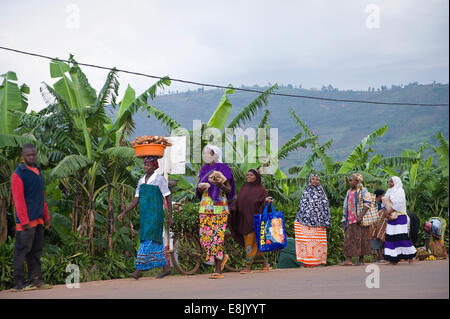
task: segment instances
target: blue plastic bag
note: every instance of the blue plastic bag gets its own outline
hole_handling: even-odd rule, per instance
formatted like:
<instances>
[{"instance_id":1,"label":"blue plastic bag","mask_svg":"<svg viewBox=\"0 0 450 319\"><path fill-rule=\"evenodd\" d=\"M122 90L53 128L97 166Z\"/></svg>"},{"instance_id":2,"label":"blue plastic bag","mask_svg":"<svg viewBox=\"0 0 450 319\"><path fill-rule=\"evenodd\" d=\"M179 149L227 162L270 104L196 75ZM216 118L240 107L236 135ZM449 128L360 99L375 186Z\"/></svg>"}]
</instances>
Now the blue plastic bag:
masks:
<instances>
[{"instance_id":1,"label":"blue plastic bag","mask_svg":"<svg viewBox=\"0 0 450 319\"><path fill-rule=\"evenodd\" d=\"M256 236L256 240L259 251L263 252L267 252L287 247L287 237L285 227L284 216L283 212L279 211L274 211L273 205L270 204L272 212L268 212L269 203L267 203L262 214L254 215L254 225Z\"/></svg>"}]
</instances>

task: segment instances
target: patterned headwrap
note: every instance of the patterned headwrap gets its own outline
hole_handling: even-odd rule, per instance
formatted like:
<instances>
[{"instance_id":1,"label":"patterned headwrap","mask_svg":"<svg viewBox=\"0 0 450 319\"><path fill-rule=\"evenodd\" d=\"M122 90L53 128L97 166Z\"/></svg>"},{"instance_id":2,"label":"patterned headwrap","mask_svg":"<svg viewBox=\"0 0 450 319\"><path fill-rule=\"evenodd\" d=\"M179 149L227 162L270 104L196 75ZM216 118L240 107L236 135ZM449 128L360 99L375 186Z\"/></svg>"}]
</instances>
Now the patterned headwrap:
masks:
<instances>
[{"instance_id":1,"label":"patterned headwrap","mask_svg":"<svg viewBox=\"0 0 450 319\"><path fill-rule=\"evenodd\" d=\"M363 184L363 176L361 174L355 173L351 175L349 179L351 180L356 179L358 182L357 187L356 185L357 191L359 191L364 187Z\"/></svg>"}]
</instances>

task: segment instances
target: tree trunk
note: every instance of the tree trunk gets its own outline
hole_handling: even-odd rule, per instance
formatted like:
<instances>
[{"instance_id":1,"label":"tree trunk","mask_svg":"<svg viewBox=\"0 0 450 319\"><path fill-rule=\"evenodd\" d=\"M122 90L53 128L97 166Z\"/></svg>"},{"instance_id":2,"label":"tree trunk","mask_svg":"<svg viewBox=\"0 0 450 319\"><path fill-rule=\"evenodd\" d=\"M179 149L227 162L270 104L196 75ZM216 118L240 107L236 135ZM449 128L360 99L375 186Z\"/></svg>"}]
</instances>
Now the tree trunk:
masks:
<instances>
[{"instance_id":1,"label":"tree trunk","mask_svg":"<svg viewBox=\"0 0 450 319\"><path fill-rule=\"evenodd\" d=\"M7 239L8 232L7 221L7 203L6 199L2 198L0 198L0 244L6 241Z\"/></svg>"},{"instance_id":2,"label":"tree trunk","mask_svg":"<svg viewBox=\"0 0 450 319\"><path fill-rule=\"evenodd\" d=\"M108 189L109 196L108 197L108 221L107 228L108 248L111 252L112 251L114 247L113 235L115 232L114 210L112 197L113 195L113 188L109 186Z\"/></svg>"},{"instance_id":3,"label":"tree trunk","mask_svg":"<svg viewBox=\"0 0 450 319\"><path fill-rule=\"evenodd\" d=\"M88 231L89 247L89 251L92 256L94 253L94 236L95 222L95 218L94 203L92 199L89 199L89 205L87 213L88 219Z\"/></svg>"}]
</instances>

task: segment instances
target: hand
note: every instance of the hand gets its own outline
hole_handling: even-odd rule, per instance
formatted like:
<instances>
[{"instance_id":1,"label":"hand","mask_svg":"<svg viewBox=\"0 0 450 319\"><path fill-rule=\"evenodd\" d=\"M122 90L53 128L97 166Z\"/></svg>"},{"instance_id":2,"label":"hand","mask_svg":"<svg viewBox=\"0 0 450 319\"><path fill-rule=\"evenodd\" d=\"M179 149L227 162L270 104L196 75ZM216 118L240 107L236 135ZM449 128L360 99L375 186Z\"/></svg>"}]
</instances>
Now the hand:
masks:
<instances>
[{"instance_id":1,"label":"hand","mask_svg":"<svg viewBox=\"0 0 450 319\"><path fill-rule=\"evenodd\" d=\"M22 229L24 230L28 230L31 229L29 222L28 224L22 225Z\"/></svg>"},{"instance_id":2,"label":"hand","mask_svg":"<svg viewBox=\"0 0 450 319\"><path fill-rule=\"evenodd\" d=\"M273 202L273 198L269 196L270 197L266 197L265 200L266 202L271 203Z\"/></svg>"},{"instance_id":3,"label":"hand","mask_svg":"<svg viewBox=\"0 0 450 319\"><path fill-rule=\"evenodd\" d=\"M50 220L45 220L44 225L45 229L49 229L51 225L51 224Z\"/></svg>"},{"instance_id":4,"label":"hand","mask_svg":"<svg viewBox=\"0 0 450 319\"><path fill-rule=\"evenodd\" d=\"M210 185L209 183L199 183L198 186L200 192L204 192L204 191L209 189Z\"/></svg>"},{"instance_id":5,"label":"hand","mask_svg":"<svg viewBox=\"0 0 450 319\"><path fill-rule=\"evenodd\" d=\"M124 217L125 217L125 212L121 212L123 213L119 214L118 219L121 223L122 222Z\"/></svg>"}]
</instances>

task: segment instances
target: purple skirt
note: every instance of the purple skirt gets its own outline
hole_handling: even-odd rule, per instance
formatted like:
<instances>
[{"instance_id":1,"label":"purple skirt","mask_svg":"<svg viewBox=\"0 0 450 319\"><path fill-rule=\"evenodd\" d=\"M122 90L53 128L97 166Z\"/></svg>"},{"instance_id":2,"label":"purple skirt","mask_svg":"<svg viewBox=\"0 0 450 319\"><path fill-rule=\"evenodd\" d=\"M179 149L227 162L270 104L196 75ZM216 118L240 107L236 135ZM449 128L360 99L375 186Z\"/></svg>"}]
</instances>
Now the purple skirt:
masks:
<instances>
[{"instance_id":1,"label":"purple skirt","mask_svg":"<svg viewBox=\"0 0 450 319\"><path fill-rule=\"evenodd\" d=\"M388 222L386 228L386 235L385 246L384 251L385 259L392 262L397 262L401 260L406 260L413 259L416 255L417 251L409 239L408 230L408 215L399 215L397 219Z\"/></svg>"}]
</instances>

